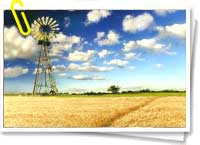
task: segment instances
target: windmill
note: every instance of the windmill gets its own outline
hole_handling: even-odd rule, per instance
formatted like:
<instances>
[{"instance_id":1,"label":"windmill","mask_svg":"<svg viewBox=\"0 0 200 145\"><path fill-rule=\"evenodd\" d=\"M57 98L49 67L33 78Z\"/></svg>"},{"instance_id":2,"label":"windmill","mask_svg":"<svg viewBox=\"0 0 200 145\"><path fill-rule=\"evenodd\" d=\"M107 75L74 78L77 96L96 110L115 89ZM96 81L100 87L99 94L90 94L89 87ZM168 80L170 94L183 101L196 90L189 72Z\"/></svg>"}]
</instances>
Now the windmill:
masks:
<instances>
[{"instance_id":1,"label":"windmill","mask_svg":"<svg viewBox=\"0 0 200 145\"><path fill-rule=\"evenodd\" d=\"M39 54L37 66L35 74L35 79L33 91L33 94L51 94L53 95L57 93L58 91L57 89L55 80L53 76L53 71L51 63L51 59L49 55L49 48L51 44L51 42L50 42L56 35L56 34L59 30L57 22L53 18L47 17L42 17L35 20L32 25L31 33L34 38L38 41L38 45L42 46L41 47Z\"/></svg>"}]
</instances>

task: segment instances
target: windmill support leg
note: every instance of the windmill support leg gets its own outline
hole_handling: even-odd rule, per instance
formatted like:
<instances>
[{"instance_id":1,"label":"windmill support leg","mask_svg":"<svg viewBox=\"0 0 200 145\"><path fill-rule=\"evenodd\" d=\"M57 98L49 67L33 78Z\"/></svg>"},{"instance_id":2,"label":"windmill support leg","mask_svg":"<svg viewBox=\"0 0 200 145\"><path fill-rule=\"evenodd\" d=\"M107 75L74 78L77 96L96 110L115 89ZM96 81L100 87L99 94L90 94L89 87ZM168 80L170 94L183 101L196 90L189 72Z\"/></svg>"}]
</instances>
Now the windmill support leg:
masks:
<instances>
[{"instance_id":1,"label":"windmill support leg","mask_svg":"<svg viewBox=\"0 0 200 145\"><path fill-rule=\"evenodd\" d=\"M34 85L33 94L37 94L38 92L38 87L39 83L38 85L39 80L37 79L39 79L40 71L40 67L41 59L42 49L41 49L38 61L38 63L37 67L35 80Z\"/></svg>"}]
</instances>

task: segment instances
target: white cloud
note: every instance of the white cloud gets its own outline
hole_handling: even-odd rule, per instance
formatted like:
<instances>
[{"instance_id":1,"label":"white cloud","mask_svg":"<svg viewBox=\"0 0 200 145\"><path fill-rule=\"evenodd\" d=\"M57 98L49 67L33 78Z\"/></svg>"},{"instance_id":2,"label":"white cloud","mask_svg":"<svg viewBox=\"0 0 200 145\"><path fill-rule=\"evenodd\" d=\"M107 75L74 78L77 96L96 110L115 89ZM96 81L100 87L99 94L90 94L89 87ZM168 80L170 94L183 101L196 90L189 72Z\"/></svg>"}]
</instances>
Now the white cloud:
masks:
<instances>
[{"instance_id":1,"label":"white cloud","mask_svg":"<svg viewBox=\"0 0 200 145\"><path fill-rule=\"evenodd\" d=\"M163 36L173 36L185 39L186 35L186 24L175 24L171 25L162 27L164 26L160 26L156 27L156 28L162 37Z\"/></svg>"},{"instance_id":2,"label":"white cloud","mask_svg":"<svg viewBox=\"0 0 200 145\"><path fill-rule=\"evenodd\" d=\"M149 39L147 39L137 40L136 42L138 46L144 48L155 51L159 51L163 49L165 46L164 44L157 43L157 40L153 38Z\"/></svg>"},{"instance_id":3,"label":"white cloud","mask_svg":"<svg viewBox=\"0 0 200 145\"><path fill-rule=\"evenodd\" d=\"M142 31L148 28L152 24L154 20L153 16L151 16L151 15L147 13L144 13L135 17L133 15L129 15L125 16L122 23L123 27L123 29L125 32L129 32L134 33L140 31Z\"/></svg>"},{"instance_id":4,"label":"white cloud","mask_svg":"<svg viewBox=\"0 0 200 145\"><path fill-rule=\"evenodd\" d=\"M65 43L69 45L69 44L78 43L80 42L80 37L76 36L77 35L70 36L64 35L61 31L60 33L56 35L56 36L53 40L53 42Z\"/></svg>"},{"instance_id":5,"label":"white cloud","mask_svg":"<svg viewBox=\"0 0 200 145\"><path fill-rule=\"evenodd\" d=\"M154 11L157 15L162 16L166 16L168 14L176 12L176 10L156 10Z\"/></svg>"},{"instance_id":6,"label":"white cloud","mask_svg":"<svg viewBox=\"0 0 200 145\"><path fill-rule=\"evenodd\" d=\"M71 78L69 79L80 80L105 80L105 78L104 77L96 76L82 75L75 75L68 78Z\"/></svg>"},{"instance_id":7,"label":"white cloud","mask_svg":"<svg viewBox=\"0 0 200 145\"><path fill-rule=\"evenodd\" d=\"M166 47L165 45L157 42L157 39L153 38L149 39L143 39L134 41L130 41L126 43L123 44L124 46L122 50L126 52L128 52L137 48L141 48L139 47L143 48L153 51L157 52L160 51Z\"/></svg>"},{"instance_id":8,"label":"white cloud","mask_svg":"<svg viewBox=\"0 0 200 145\"><path fill-rule=\"evenodd\" d=\"M105 32L97 32L97 38L96 36L95 41L97 41L104 37L105 36Z\"/></svg>"},{"instance_id":9,"label":"white cloud","mask_svg":"<svg viewBox=\"0 0 200 145\"><path fill-rule=\"evenodd\" d=\"M112 71L113 69L113 67L109 67L99 66L92 65L89 63L85 63L82 65L77 64L73 63L70 63L68 67L68 70L76 71L80 71L93 72L103 72Z\"/></svg>"},{"instance_id":10,"label":"white cloud","mask_svg":"<svg viewBox=\"0 0 200 145\"><path fill-rule=\"evenodd\" d=\"M136 42L134 41L130 41L126 43L123 43L124 46L123 51L128 52L136 48L137 46Z\"/></svg>"},{"instance_id":11,"label":"white cloud","mask_svg":"<svg viewBox=\"0 0 200 145\"><path fill-rule=\"evenodd\" d=\"M123 67L127 65L128 63L128 61L117 59L113 59L113 60L106 62L106 61L103 63L110 65L115 65L119 67Z\"/></svg>"},{"instance_id":12,"label":"white cloud","mask_svg":"<svg viewBox=\"0 0 200 145\"><path fill-rule=\"evenodd\" d=\"M10 67L4 68L4 77L9 78L14 78L28 73L29 71L29 69L24 67L18 66L14 66L16 67Z\"/></svg>"},{"instance_id":13,"label":"white cloud","mask_svg":"<svg viewBox=\"0 0 200 145\"><path fill-rule=\"evenodd\" d=\"M146 60L145 59L141 57L141 53L126 53L124 54L125 56L126 61L127 60L132 59L142 61Z\"/></svg>"},{"instance_id":14,"label":"white cloud","mask_svg":"<svg viewBox=\"0 0 200 145\"><path fill-rule=\"evenodd\" d=\"M88 50L87 52L77 51L77 50L73 52L70 52L67 58L69 61L90 61L96 52L93 50Z\"/></svg>"},{"instance_id":15,"label":"white cloud","mask_svg":"<svg viewBox=\"0 0 200 145\"><path fill-rule=\"evenodd\" d=\"M111 54L112 54L112 52L107 50L108 49L104 49L98 53L98 56L101 58L103 58Z\"/></svg>"},{"instance_id":16,"label":"white cloud","mask_svg":"<svg viewBox=\"0 0 200 145\"><path fill-rule=\"evenodd\" d=\"M71 50L74 45L80 45L81 41L81 37L75 35L69 36L65 35L61 32L55 36L57 37L53 39L52 48L50 50L50 56L59 56L61 57L64 51L68 51Z\"/></svg>"},{"instance_id":17,"label":"white cloud","mask_svg":"<svg viewBox=\"0 0 200 145\"><path fill-rule=\"evenodd\" d=\"M67 76L67 73L59 73L58 76L63 77Z\"/></svg>"},{"instance_id":18,"label":"white cloud","mask_svg":"<svg viewBox=\"0 0 200 145\"><path fill-rule=\"evenodd\" d=\"M110 30L106 36L104 32L104 35L102 31L100 35L98 31L97 34L97 38L95 38L95 42L96 40L99 46L109 45L113 45L119 43L119 41L120 35L116 32L112 30Z\"/></svg>"},{"instance_id":19,"label":"white cloud","mask_svg":"<svg viewBox=\"0 0 200 145\"><path fill-rule=\"evenodd\" d=\"M172 50L171 51L171 46L173 45L170 44L162 51L166 54L172 56L172 55L176 55L178 53L176 52Z\"/></svg>"},{"instance_id":20,"label":"white cloud","mask_svg":"<svg viewBox=\"0 0 200 145\"><path fill-rule=\"evenodd\" d=\"M9 27L11 28L4 27L4 58L7 59L14 59L18 58L25 59L30 59L36 55L39 49L39 46L38 48L37 43L32 36L24 37L23 37L19 34L18 30L15 26Z\"/></svg>"},{"instance_id":21,"label":"white cloud","mask_svg":"<svg viewBox=\"0 0 200 145\"><path fill-rule=\"evenodd\" d=\"M126 53L125 55L125 59L133 59L137 58L137 54L135 53Z\"/></svg>"},{"instance_id":22,"label":"white cloud","mask_svg":"<svg viewBox=\"0 0 200 145\"><path fill-rule=\"evenodd\" d=\"M88 25L93 23L97 23L102 19L107 17L112 14L111 13L109 10L90 10L92 11L88 12L87 17L87 21L86 19L85 25Z\"/></svg>"},{"instance_id":23,"label":"white cloud","mask_svg":"<svg viewBox=\"0 0 200 145\"><path fill-rule=\"evenodd\" d=\"M112 71L113 69L113 67L97 66L93 65L89 63L78 64L74 63L70 63L68 66L62 65L56 65L52 66L53 72L62 72L61 74L65 72L63 71L76 71L91 72L105 72ZM35 74L36 70L35 70L33 74Z\"/></svg>"},{"instance_id":24,"label":"white cloud","mask_svg":"<svg viewBox=\"0 0 200 145\"><path fill-rule=\"evenodd\" d=\"M162 68L163 68L163 64L157 63L159 64L155 64L155 67L159 69Z\"/></svg>"},{"instance_id":25,"label":"white cloud","mask_svg":"<svg viewBox=\"0 0 200 145\"><path fill-rule=\"evenodd\" d=\"M64 71L68 68L64 65L54 65L53 67L52 65L53 72L57 72Z\"/></svg>"},{"instance_id":26,"label":"white cloud","mask_svg":"<svg viewBox=\"0 0 200 145\"><path fill-rule=\"evenodd\" d=\"M67 70L67 67L64 65L53 65L52 68L53 72L59 72ZM33 72L33 74L36 74L37 68L35 68ZM39 73L42 73L42 68L39 68Z\"/></svg>"},{"instance_id":27,"label":"white cloud","mask_svg":"<svg viewBox=\"0 0 200 145\"><path fill-rule=\"evenodd\" d=\"M178 53L174 51L165 50L164 52L167 54L173 56L171 55L176 55Z\"/></svg>"}]
</instances>

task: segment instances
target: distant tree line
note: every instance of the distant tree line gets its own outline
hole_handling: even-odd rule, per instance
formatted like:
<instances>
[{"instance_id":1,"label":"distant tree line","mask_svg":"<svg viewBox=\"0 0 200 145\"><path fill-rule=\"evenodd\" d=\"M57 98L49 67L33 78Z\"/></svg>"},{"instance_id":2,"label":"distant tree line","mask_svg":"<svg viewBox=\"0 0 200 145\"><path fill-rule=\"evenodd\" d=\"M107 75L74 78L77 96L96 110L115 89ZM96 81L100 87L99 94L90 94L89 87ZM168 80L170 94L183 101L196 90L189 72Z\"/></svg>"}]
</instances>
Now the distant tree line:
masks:
<instances>
[{"instance_id":1,"label":"distant tree line","mask_svg":"<svg viewBox=\"0 0 200 145\"><path fill-rule=\"evenodd\" d=\"M170 92L172 93L181 92L185 93L187 91L172 90L163 90L157 91L148 89L134 90L136 91L131 90L125 91L120 92L120 87L115 85L110 86L107 90L109 92L95 92L93 91L82 93L82 95L98 95L111 94L109 93L116 94L128 94L143 93L152 93L150 92L159 93L170 93ZM72 95L76 95L75 93Z\"/></svg>"},{"instance_id":2,"label":"distant tree line","mask_svg":"<svg viewBox=\"0 0 200 145\"><path fill-rule=\"evenodd\" d=\"M184 93L187 91L171 90L162 90L158 91L147 89L136 90L132 91L134 90L122 91L120 93L120 89L121 89L119 86L115 85L111 85L107 90L107 92L95 92L93 91L81 93L71 93L65 92L56 94L56 95L62 96L70 94L73 95L98 95L113 94L128 94L143 93L152 93L150 92L159 93L171 93L169 92L173 93L180 92ZM17 95L32 95L32 93L20 93L22 94L18 93L20 94L14 94ZM12 94L8 94L6 95L10 95Z\"/></svg>"}]
</instances>

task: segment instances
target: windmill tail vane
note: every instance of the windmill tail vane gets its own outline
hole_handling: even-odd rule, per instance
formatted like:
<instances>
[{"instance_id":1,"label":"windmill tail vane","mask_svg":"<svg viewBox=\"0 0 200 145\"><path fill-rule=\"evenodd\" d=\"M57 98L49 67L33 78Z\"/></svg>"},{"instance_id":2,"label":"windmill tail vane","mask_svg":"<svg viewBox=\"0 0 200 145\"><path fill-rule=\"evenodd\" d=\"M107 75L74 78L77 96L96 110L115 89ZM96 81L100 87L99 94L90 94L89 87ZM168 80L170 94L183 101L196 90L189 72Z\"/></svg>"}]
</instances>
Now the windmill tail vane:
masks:
<instances>
[{"instance_id":1,"label":"windmill tail vane","mask_svg":"<svg viewBox=\"0 0 200 145\"><path fill-rule=\"evenodd\" d=\"M49 94L53 95L57 93L58 91L56 84L55 78L53 76L53 70L51 62L51 59L49 55L49 47L51 44L51 42L50 41L55 37L59 30L57 22L53 18L47 17L43 17L35 20L32 25L31 33L34 38L38 41L38 46L39 44L41 48L39 54L36 71L35 79L34 83L33 94L45 94L45 95Z\"/></svg>"}]
</instances>

